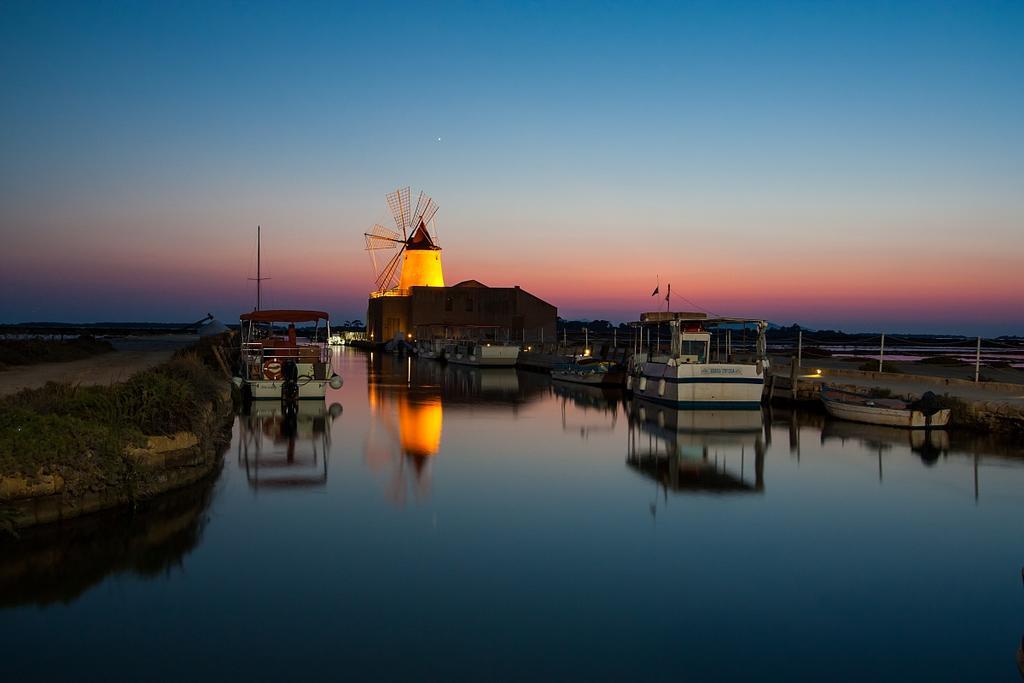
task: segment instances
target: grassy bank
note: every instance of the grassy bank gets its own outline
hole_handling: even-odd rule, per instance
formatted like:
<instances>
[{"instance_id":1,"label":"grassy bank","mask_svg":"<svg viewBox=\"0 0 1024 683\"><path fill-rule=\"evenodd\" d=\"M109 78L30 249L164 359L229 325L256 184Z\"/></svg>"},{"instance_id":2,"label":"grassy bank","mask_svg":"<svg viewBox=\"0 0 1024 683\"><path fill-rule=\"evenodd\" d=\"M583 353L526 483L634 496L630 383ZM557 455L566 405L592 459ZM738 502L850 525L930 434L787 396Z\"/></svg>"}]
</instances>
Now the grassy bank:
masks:
<instances>
[{"instance_id":1,"label":"grassy bank","mask_svg":"<svg viewBox=\"0 0 1024 683\"><path fill-rule=\"evenodd\" d=\"M8 339L0 340L0 371L9 366L21 366L52 362L66 362L84 359L113 351L113 346L107 340L100 340L88 335L84 335L76 338L65 340L57 340L37 338L12 340Z\"/></svg>"},{"instance_id":2,"label":"grassy bank","mask_svg":"<svg viewBox=\"0 0 1024 683\"><path fill-rule=\"evenodd\" d=\"M52 487L67 499L108 492L134 500L148 496L152 490L153 467L143 467L133 452L152 443L151 437L168 437L185 432L196 436L195 441L204 446L215 441L231 406L228 385L213 358L211 341L177 354L168 363L137 374L124 382L106 386L75 386L51 383L41 388L23 391L0 401L0 504L23 493L12 493L15 481L60 483ZM6 515L0 510L0 526ZM11 526L9 510L7 526Z\"/></svg>"}]
</instances>

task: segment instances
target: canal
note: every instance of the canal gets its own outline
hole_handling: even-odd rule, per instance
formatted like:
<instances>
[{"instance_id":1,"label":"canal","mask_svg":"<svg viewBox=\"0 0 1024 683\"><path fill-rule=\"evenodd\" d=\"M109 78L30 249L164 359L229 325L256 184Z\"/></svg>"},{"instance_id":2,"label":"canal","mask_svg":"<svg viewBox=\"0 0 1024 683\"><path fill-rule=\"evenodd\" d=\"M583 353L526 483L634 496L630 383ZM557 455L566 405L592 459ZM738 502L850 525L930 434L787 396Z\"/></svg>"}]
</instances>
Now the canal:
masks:
<instances>
[{"instance_id":1,"label":"canal","mask_svg":"<svg viewBox=\"0 0 1024 683\"><path fill-rule=\"evenodd\" d=\"M148 504L136 514L104 515L0 543L0 647L5 680L124 678L147 680L238 678L483 679L794 680L1019 680L1017 657L1024 629L1024 453L1019 442L958 434L923 434L831 421L819 413L786 410L690 412L633 404L616 393L553 383L542 374L500 369L482 371L338 348L336 361L347 383L322 405L305 405L294 422L283 419L275 405L259 406L238 419L218 476Z\"/></svg>"}]
</instances>

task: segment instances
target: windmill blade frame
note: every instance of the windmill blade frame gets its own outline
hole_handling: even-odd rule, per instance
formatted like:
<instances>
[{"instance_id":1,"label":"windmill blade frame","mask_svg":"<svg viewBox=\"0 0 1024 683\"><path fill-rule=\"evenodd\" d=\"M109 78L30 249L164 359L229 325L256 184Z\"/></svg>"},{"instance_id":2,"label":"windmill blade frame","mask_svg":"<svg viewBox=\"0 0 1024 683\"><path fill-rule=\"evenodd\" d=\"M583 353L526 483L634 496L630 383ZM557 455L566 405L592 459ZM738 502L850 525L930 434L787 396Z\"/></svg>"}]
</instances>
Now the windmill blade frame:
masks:
<instances>
[{"instance_id":1,"label":"windmill blade frame","mask_svg":"<svg viewBox=\"0 0 1024 683\"><path fill-rule=\"evenodd\" d=\"M427 227L433 219L439 208L432 198L425 194L422 190L419 195L412 225L414 232L422 224Z\"/></svg>"},{"instance_id":2,"label":"windmill blade frame","mask_svg":"<svg viewBox=\"0 0 1024 683\"><path fill-rule=\"evenodd\" d=\"M401 258L405 250L404 245L389 261L378 274L375 282L378 292L384 292L398 286L397 273L401 262ZM371 254L375 253L371 251Z\"/></svg>"},{"instance_id":3,"label":"windmill blade frame","mask_svg":"<svg viewBox=\"0 0 1024 683\"><path fill-rule=\"evenodd\" d=\"M399 233L383 226L379 224L375 224L369 232L365 232L364 235L366 246L366 250L393 249L404 243Z\"/></svg>"},{"instance_id":4,"label":"windmill blade frame","mask_svg":"<svg viewBox=\"0 0 1024 683\"><path fill-rule=\"evenodd\" d=\"M397 189L393 192L387 194L386 199L396 225L401 232L404 238L408 238L408 231L412 227L411 222L410 199L411 201L411 188L407 185L406 187Z\"/></svg>"}]
</instances>

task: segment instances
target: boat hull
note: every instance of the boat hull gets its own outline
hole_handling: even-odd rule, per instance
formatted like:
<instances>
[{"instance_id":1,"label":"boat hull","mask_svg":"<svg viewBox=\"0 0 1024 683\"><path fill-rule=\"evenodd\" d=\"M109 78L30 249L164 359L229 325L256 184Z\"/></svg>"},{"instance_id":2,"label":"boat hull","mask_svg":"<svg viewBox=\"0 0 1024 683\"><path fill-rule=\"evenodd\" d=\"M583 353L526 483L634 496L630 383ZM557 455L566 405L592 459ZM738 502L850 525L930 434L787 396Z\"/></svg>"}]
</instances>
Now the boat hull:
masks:
<instances>
[{"instance_id":1,"label":"boat hull","mask_svg":"<svg viewBox=\"0 0 1024 683\"><path fill-rule=\"evenodd\" d=\"M624 383L624 373L620 372L605 372L607 373L595 372L583 373L570 371L552 370L551 375L553 380L593 386L605 386L609 387L620 386Z\"/></svg>"},{"instance_id":2,"label":"boat hull","mask_svg":"<svg viewBox=\"0 0 1024 683\"><path fill-rule=\"evenodd\" d=\"M518 347L491 345L493 346L478 346L472 351L467 351L463 349L457 349L447 354L447 362L455 364L482 367L514 367L518 359L519 351Z\"/></svg>"},{"instance_id":3,"label":"boat hull","mask_svg":"<svg viewBox=\"0 0 1024 683\"><path fill-rule=\"evenodd\" d=\"M250 380L245 383L250 396L254 400L280 400L283 383L283 380ZM305 400L324 399L329 382L328 380L312 380L304 383L299 381L299 400Z\"/></svg>"},{"instance_id":4,"label":"boat hull","mask_svg":"<svg viewBox=\"0 0 1024 683\"><path fill-rule=\"evenodd\" d=\"M760 406L764 388L764 378L755 365L731 364L690 364L670 365L666 363L647 362L642 365L639 373L630 377L627 387L635 396L665 405L690 409L727 408L748 409Z\"/></svg>"},{"instance_id":5,"label":"boat hull","mask_svg":"<svg viewBox=\"0 0 1024 683\"><path fill-rule=\"evenodd\" d=\"M823 399L824 407L829 414L839 419L862 423L914 429L920 429L945 427L948 423L951 411L947 409L940 410L929 417L916 410L907 410L855 404Z\"/></svg>"}]
</instances>

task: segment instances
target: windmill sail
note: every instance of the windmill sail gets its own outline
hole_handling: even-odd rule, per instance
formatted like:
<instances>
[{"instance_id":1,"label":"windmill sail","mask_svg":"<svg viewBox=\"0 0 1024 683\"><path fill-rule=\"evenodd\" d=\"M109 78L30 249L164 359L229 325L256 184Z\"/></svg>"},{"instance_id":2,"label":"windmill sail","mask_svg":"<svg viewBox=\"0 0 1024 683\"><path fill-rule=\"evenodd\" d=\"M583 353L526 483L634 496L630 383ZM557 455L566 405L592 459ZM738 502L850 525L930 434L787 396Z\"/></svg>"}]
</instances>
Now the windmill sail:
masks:
<instances>
[{"instance_id":1,"label":"windmill sail","mask_svg":"<svg viewBox=\"0 0 1024 683\"><path fill-rule=\"evenodd\" d=\"M417 229L422 226L427 229L439 207L431 198L421 191L418 198L416 210L413 215L414 219L411 225L412 229Z\"/></svg>"},{"instance_id":2,"label":"windmill sail","mask_svg":"<svg viewBox=\"0 0 1024 683\"><path fill-rule=\"evenodd\" d=\"M396 225L401 232L403 237L408 237L408 230L412 228L410 205L411 198L410 187L408 187L398 189L387 195L387 203L394 219Z\"/></svg>"}]
</instances>

